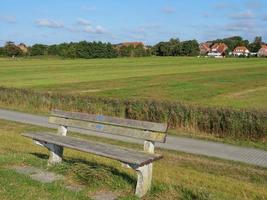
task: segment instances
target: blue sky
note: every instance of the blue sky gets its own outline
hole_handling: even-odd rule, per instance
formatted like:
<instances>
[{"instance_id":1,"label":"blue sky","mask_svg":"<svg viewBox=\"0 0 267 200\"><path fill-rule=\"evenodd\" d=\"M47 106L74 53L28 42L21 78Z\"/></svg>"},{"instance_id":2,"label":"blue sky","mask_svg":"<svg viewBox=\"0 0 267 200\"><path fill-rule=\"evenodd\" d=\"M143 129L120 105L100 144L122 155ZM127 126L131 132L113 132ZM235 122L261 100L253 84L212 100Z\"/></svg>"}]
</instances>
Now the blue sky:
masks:
<instances>
[{"instance_id":1,"label":"blue sky","mask_svg":"<svg viewBox=\"0 0 267 200\"><path fill-rule=\"evenodd\" d=\"M127 41L142 41L148 44L154 44L159 41L167 40L170 38L180 38L181 40L194 39L202 41L231 36L240 35L251 40L257 35L263 36L263 39L267 40L267 0L188 0L184 1L172 0L47 0L43 1L35 0L0 0L0 45L2 45L7 41L23 42L29 45L36 43L44 43L49 44L74 41L87 40L108 41L113 43L117 43Z\"/></svg>"}]
</instances>

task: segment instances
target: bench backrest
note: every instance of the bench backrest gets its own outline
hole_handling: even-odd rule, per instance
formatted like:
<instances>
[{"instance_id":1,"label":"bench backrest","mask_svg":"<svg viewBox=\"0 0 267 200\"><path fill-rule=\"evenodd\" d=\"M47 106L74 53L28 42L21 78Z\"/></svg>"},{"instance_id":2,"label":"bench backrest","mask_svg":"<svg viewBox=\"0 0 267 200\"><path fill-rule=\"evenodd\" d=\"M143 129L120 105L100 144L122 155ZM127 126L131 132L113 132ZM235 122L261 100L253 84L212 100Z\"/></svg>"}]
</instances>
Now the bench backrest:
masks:
<instances>
[{"instance_id":1,"label":"bench backrest","mask_svg":"<svg viewBox=\"0 0 267 200\"><path fill-rule=\"evenodd\" d=\"M158 123L143 121L127 119L120 118L100 115L87 114L83 113L73 112L68 112L57 110L53 110L49 119L50 123L68 127L72 127L84 129L112 134L141 139L154 142L160 142L164 143L166 140L166 133L168 128L167 124L162 123Z\"/></svg>"}]
</instances>

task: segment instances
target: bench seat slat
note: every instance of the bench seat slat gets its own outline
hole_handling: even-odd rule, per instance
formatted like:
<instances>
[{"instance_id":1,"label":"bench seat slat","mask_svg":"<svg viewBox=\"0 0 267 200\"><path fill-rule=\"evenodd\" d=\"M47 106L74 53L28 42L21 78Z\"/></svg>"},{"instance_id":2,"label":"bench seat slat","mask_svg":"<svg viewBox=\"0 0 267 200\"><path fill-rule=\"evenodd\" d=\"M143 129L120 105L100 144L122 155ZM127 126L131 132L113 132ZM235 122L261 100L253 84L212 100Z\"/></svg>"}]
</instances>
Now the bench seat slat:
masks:
<instances>
[{"instance_id":1,"label":"bench seat slat","mask_svg":"<svg viewBox=\"0 0 267 200\"><path fill-rule=\"evenodd\" d=\"M143 166L150 163L154 161L162 158L162 156L157 154L150 154L143 152L133 150L119 147L114 145L106 144L84 140L77 138L62 136L50 133L23 133L22 135L26 137L31 138L35 140L50 143L69 148L82 151L113 159L129 164L131 164L139 166Z\"/></svg>"},{"instance_id":2,"label":"bench seat slat","mask_svg":"<svg viewBox=\"0 0 267 200\"><path fill-rule=\"evenodd\" d=\"M72 127L85 129L95 131L102 132L110 134L119 135L129 137L146 140L164 143L166 139L166 134L164 133L159 132L145 131L143 130L124 127L108 125L109 124L103 124L94 122L77 120L75 119L68 119L59 117L51 116L53 117L49 117L49 122L53 124L63 125L68 127Z\"/></svg>"},{"instance_id":3,"label":"bench seat slat","mask_svg":"<svg viewBox=\"0 0 267 200\"><path fill-rule=\"evenodd\" d=\"M126 127L152 131L159 132L166 132L168 127L166 123L159 123L143 121L128 119L124 119L116 117L107 116L90 114L74 112L68 112L57 110L53 110L51 113L52 116L80 120L100 123Z\"/></svg>"}]
</instances>

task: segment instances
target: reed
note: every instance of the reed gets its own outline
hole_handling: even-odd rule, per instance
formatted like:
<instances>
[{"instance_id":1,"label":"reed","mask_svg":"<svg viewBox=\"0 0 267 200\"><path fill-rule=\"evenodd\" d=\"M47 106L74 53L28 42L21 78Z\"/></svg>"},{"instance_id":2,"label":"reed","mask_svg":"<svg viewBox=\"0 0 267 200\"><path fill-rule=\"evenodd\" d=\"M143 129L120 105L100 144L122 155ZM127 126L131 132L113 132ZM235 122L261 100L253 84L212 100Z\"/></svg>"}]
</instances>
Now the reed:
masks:
<instances>
[{"instance_id":1,"label":"reed","mask_svg":"<svg viewBox=\"0 0 267 200\"><path fill-rule=\"evenodd\" d=\"M247 109L238 109L202 106L168 101L142 100L124 100L109 98L74 95L55 93L46 93L25 89L10 88L0 87L0 104L2 107L15 108L32 112L43 112L47 113L52 109L59 109L69 111L75 111L89 113L109 115L134 119L151 121L156 122L168 122L170 128L181 128L187 130L194 130L217 135L224 137L230 136L235 138L256 139L266 138L267 134L267 110Z\"/></svg>"}]
</instances>

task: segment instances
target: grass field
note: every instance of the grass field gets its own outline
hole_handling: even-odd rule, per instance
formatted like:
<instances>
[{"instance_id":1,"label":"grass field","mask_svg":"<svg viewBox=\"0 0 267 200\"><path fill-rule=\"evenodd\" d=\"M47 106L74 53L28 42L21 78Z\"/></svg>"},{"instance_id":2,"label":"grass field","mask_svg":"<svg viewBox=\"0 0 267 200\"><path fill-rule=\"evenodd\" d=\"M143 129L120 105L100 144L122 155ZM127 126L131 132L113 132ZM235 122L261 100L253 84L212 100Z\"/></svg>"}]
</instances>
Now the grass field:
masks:
<instances>
[{"instance_id":1,"label":"grass field","mask_svg":"<svg viewBox=\"0 0 267 200\"><path fill-rule=\"evenodd\" d=\"M152 57L146 58L127 58L113 59L79 60L43 59L21 59L13 60L0 58L0 86L24 88L29 88L40 91L47 91L94 96L109 97L113 97L123 99L142 99L147 98L152 99L163 100L180 101L206 105L224 106L238 108L267 108L267 59L210 59L206 58Z\"/></svg>"},{"instance_id":2,"label":"grass field","mask_svg":"<svg viewBox=\"0 0 267 200\"><path fill-rule=\"evenodd\" d=\"M20 136L21 132L41 130L41 128L4 121L0 121L0 196L1 200L14 200L21 199L25 200L42 199L87 199L97 191L112 191L120 196L120 200L132 200L136 199L133 195L136 180L135 173L131 170L122 168L119 162L88 154L67 149L64 152L64 161L62 165L55 167L47 167L47 158L48 152L43 148L33 144L31 140ZM157 152L164 155L163 159L155 163L154 167L153 186L151 191L144 199L150 200L154 199L171 200L175 199L194 200L251 200L249 199L262 200L267 199L267 173L266 169L251 166L232 162L168 151L157 149ZM11 168L15 166L32 166L45 169L59 173L65 176L65 179L51 184L42 184L36 181L32 180L27 176L18 174ZM140 149L140 146L92 137L81 136L85 139L88 139L107 142L113 144ZM72 192L64 187L69 184L77 184L85 187L79 192Z\"/></svg>"}]
</instances>

